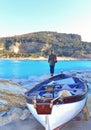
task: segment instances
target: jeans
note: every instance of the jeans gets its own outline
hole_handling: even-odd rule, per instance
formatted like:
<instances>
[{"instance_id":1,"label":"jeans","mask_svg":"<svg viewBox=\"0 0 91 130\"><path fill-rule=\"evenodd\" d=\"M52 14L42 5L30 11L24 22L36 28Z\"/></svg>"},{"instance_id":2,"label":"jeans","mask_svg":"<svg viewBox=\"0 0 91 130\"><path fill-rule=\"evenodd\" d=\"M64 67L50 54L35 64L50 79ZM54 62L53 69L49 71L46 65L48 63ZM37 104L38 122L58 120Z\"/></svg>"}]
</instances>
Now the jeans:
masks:
<instances>
[{"instance_id":1,"label":"jeans","mask_svg":"<svg viewBox=\"0 0 91 130\"><path fill-rule=\"evenodd\" d=\"M54 72L54 66L56 65L50 65L50 72L53 76Z\"/></svg>"}]
</instances>

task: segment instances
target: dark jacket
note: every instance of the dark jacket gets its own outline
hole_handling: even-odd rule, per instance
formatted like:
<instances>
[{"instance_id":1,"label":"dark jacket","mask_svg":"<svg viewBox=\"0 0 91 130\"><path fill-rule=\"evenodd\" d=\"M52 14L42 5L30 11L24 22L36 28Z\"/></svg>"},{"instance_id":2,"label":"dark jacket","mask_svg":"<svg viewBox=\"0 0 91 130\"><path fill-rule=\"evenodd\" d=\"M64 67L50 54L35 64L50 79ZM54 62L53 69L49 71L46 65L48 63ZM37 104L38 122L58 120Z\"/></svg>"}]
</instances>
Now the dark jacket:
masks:
<instances>
[{"instance_id":1,"label":"dark jacket","mask_svg":"<svg viewBox=\"0 0 91 130\"><path fill-rule=\"evenodd\" d=\"M50 54L48 60L49 64L51 65L55 65L54 59L55 55L54 54Z\"/></svg>"}]
</instances>

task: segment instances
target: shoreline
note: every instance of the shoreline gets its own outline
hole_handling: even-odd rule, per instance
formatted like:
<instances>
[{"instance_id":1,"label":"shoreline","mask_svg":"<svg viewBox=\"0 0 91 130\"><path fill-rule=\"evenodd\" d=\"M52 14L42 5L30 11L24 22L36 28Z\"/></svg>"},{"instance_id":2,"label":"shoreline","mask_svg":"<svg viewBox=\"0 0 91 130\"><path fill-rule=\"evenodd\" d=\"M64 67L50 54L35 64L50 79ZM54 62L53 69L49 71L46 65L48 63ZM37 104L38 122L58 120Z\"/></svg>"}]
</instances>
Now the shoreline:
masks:
<instances>
[{"instance_id":1,"label":"shoreline","mask_svg":"<svg viewBox=\"0 0 91 130\"><path fill-rule=\"evenodd\" d=\"M29 57L25 58L19 57L21 58L0 58L0 60L48 60L48 58L42 57L35 58ZM91 60L89 57L89 59L83 58L79 58L65 57L57 57L58 62L59 61L63 61L67 60L69 61L72 60L70 61L81 60Z\"/></svg>"}]
</instances>

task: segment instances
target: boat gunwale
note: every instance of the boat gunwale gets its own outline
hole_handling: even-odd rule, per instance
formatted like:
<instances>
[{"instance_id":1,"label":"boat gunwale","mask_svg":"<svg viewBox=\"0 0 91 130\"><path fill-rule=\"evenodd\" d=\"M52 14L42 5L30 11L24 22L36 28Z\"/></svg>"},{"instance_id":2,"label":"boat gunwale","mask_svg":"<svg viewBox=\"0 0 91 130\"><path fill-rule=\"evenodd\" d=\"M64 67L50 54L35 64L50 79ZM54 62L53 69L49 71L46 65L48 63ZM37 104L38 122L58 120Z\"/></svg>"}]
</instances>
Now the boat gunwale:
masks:
<instances>
[{"instance_id":1,"label":"boat gunwale","mask_svg":"<svg viewBox=\"0 0 91 130\"><path fill-rule=\"evenodd\" d=\"M76 95L75 95L64 97L60 98L62 97L57 98L53 103L54 104L62 104L71 103L79 101L83 99L87 96L87 92L82 94ZM36 102L39 103L51 103L53 99L54 98L47 98L45 99L36 99ZM34 99L30 97L26 95L25 95L27 102L27 103L32 104L34 104L33 100Z\"/></svg>"},{"instance_id":2,"label":"boat gunwale","mask_svg":"<svg viewBox=\"0 0 91 130\"><path fill-rule=\"evenodd\" d=\"M57 101L61 98L56 99L56 102L55 100L53 104L58 104L56 103L62 104L75 102L79 101L83 99L87 96L88 88L89 87L85 84L86 83L77 77L64 74L63 75L66 75L67 78L72 77L78 79L81 83L82 81L85 88L84 90L86 91L82 92L82 94L73 95L65 97L62 97L62 101L60 100L62 102ZM32 96L28 94L31 93L32 93L34 89L45 84L46 84L51 81L55 79L60 78L58 77L62 75L63 74L58 74L60 75L56 75L52 77L47 79L36 85L31 89L26 92L25 91L25 96L28 103L33 104L33 101L31 97L28 96ZM44 102L44 99L38 99L36 100L40 103ZM50 101L54 98L49 98L51 99L47 99L47 101L52 102Z\"/></svg>"}]
</instances>

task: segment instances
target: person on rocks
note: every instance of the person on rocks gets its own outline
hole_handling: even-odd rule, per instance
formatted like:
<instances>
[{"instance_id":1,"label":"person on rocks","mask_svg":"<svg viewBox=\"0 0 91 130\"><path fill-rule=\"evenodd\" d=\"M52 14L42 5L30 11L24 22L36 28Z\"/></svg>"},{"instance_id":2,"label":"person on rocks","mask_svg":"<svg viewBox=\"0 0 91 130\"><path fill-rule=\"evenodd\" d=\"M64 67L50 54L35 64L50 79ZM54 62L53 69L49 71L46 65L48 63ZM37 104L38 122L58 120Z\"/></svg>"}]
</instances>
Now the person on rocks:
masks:
<instances>
[{"instance_id":1,"label":"person on rocks","mask_svg":"<svg viewBox=\"0 0 91 130\"><path fill-rule=\"evenodd\" d=\"M54 74L55 63L57 63L57 59L56 54L55 55L53 50L51 50L51 52L48 58L48 62L50 67L50 73L52 77Z\"/></svg>"}]
</instances>

